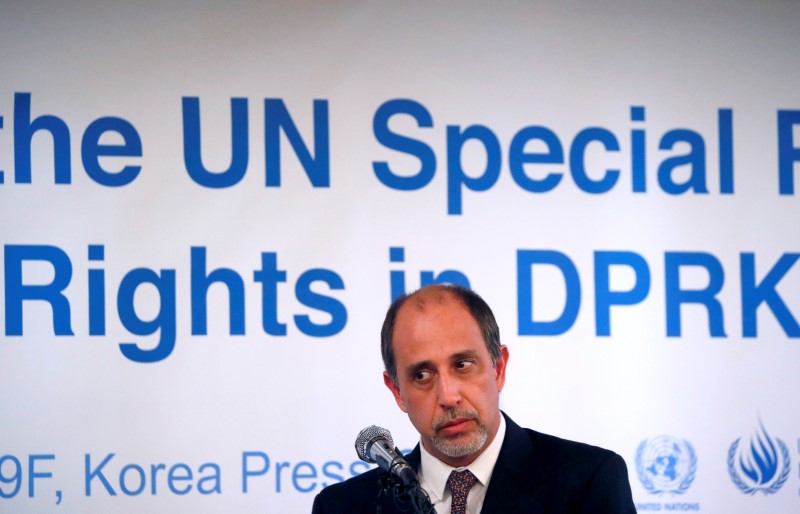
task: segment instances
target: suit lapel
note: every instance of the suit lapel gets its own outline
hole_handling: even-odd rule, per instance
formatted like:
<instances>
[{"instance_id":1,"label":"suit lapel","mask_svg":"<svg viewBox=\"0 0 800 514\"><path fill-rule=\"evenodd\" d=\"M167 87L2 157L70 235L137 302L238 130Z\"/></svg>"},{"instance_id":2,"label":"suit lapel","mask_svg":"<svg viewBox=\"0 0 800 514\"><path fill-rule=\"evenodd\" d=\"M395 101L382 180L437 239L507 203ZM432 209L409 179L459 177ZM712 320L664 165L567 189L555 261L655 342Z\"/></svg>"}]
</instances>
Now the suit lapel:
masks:
<instances>
[{"instance_id":1,"label":"suit lapel","mask_svg":"<svg viewBox=\"0 0 800 514\"><path fill-rule=\"evenodd\" d=\"M551 478L551 474L544 464L546 460L536 457L533 444L528 433L504 414L506 424L506 434L490 482L482 510L482 514L501 514L511 512L524 512L532 514L546 513L548 490L547 484Z\"/></svg>"}]
</instances>

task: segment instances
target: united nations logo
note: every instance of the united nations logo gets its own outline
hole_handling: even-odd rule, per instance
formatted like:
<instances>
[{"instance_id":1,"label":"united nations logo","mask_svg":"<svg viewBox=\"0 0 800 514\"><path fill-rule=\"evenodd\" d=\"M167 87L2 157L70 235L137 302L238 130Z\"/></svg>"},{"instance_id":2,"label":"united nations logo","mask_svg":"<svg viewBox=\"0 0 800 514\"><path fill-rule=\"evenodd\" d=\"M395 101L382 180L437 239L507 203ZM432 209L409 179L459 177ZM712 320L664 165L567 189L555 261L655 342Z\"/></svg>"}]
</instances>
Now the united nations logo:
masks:
<instances>
[{"instance_id":1,"label":"united nations logo","mask_svg":"<svg viewBox=\"0 0 800 514\"><path fill-rule=\"evenodd\" d=\"M782 440L770 437L760 419L759 428L750 439L749 444L742 444L741 437L732 443L728 453L728 470L733 482L742 492L752 495L759 491L766 495L776 493L783 485L789 476L791 467L789 450Z\"/></svg>"},{"instance_id":2,"label":"united nations logo","mask_svg":"<svg viewBox=\"0 0 800 514\"><path fill-rule=\"evenodd\" d=\"M663 435L652 439L642 441L637 450L636 457L637 475L644 488L651 494L661 494L665 493L682 494L688 490L695 478L697 467L697 459L694 449L688 441L669 436Z\"/></svg>"}]
</instances>

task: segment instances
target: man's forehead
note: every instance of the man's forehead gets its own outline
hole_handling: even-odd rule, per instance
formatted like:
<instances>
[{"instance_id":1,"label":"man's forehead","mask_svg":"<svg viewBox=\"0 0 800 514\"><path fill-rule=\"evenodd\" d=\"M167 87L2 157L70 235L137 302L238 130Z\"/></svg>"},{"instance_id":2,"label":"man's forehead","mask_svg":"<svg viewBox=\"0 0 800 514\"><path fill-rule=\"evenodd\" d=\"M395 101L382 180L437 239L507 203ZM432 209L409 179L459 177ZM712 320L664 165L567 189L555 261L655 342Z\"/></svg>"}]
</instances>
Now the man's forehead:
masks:
<instances>
[{"instance_id":1,"label":"man's forehead","mask_svg":"<svg viewBox=\"0 0 800 514\"><path fill-rule=\"evenodd\" d=\"M442 290L425 290L422 294L418 293L408 298L398 311L393 334L395 339L401 333L405 335L414 334L420 335L426 333L430 330L471 331L482 334L478 323L472 313L459 297L443 287Z\"/></svg>"},{"instance_id":2,"label":"man's forehead","mask_svg":"<svg viewBox=\"0 0 800 514\"><path fill-rule=\"evenodd\" d=\"M444 286L431 286L409 296L400 308L398 315L405 310L412 312L424 312L429 306L442 306L453 303L466 308L454 293Z\"/></svg>"}]
</instances>

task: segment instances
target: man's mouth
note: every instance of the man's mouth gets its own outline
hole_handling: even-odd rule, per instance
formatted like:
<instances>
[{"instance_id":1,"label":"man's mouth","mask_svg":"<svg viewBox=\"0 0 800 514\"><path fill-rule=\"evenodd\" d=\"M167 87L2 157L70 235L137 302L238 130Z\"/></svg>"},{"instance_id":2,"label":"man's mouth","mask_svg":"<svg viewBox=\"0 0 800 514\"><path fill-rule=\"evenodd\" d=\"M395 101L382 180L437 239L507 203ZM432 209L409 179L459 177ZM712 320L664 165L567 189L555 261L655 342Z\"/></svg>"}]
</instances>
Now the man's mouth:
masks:
<instances>
[{"instance_id":1,"label":"man's mouth","mask_svg":"<svg viewBox=\"0 0 800 514\"><path fill-rule=\"evenodd\" d=\"M438 432L444 436L453 436L458 435L472 427L474 423L474 420L467 418L457 418L442 425Z\"/></svg>"}]
</instances>

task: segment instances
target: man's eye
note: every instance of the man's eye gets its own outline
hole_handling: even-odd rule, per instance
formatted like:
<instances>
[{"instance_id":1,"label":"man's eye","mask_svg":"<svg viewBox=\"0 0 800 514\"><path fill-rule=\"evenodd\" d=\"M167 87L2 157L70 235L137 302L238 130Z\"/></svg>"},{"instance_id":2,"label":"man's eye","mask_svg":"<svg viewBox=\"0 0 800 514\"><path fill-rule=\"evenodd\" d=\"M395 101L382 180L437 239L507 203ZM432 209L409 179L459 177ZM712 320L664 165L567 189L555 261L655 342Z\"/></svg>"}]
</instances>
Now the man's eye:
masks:
<instances>
[{"instance_id":1,"label":"man's eye","mask_svg":"<svg viewBox=\"0 0 800 514\"><path fill-rule=\"evenodd\" d=\"M457 362L456 367L459 369L466 369L474 365L473 361L464 360L466 361L461 361Z\"/></svg>"},{"instance_id":2,"label":"man's eye","mask_svg":"<svg viewBox=\"0 0 800 514\"><path fill-rule=\"evenodd\" d=\"M418 381L419 382L423 382L430 378L432 376L431 372L427 371L419 371L414 374L414 380Z\"/></svg>"}]
</instances>

